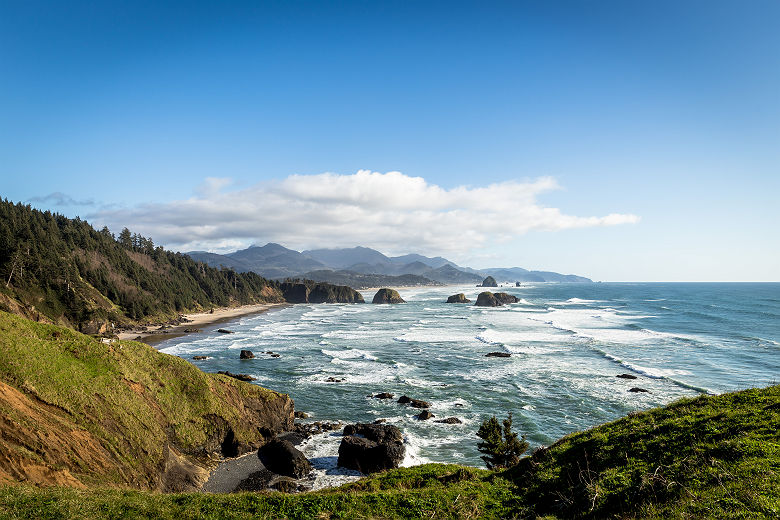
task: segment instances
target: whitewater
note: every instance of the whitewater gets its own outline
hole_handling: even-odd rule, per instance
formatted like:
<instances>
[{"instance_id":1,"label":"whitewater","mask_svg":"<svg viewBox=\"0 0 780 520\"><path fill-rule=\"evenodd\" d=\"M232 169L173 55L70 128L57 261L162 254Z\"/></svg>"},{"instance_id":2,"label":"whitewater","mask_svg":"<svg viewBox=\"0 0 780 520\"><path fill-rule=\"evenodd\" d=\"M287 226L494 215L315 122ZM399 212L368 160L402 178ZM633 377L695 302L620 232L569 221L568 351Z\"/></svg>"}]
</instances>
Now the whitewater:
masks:
<instances>
[{"instance_id":1,"label":"whitewater","mask_svg":"<svg viewBox=\"0 0 780 520\"><path fill-rule=\"evenodd\" d=\"M310 415L309 421L372 422L381 418L402 428L407 446L405 465L436 462L481 466L475 433L481 421L493 415L503 418L512 411L515 429L534 446L546 445L566 434L681 398L770 385L780 380L780 284L583 283L579 284L530 283L496 289L518 296L521 302L496 308L444 303L449 295L462 292L473 301L482 289L470 285L399 290L406 303L394 305L352 304L295 305L219 325L235 334L215 334L217 326L159 343L160 350L190 360L207 373L222 370L253 375L259 385L290 394L298 409ZM316 467L314 488L356 477L336 469L337 433L314 438L303 448ZM430 402L434 419L420 422L414 416L420 411L395 402L401 394ZM381 392L392 392L396 399L383 401L369 396ZM254 351L256 359L238 360L241 349ZM434 420L456 417L462 424L441 424ZM512 357L485 357L489 352L506 352ZM628 392L634 386L649 392ZM370 303L374 293L363 292ZM637 379L617 378L626 373ZM191 360L195 356L209 356L204 360Z\"/></svg>"}]
</instances>

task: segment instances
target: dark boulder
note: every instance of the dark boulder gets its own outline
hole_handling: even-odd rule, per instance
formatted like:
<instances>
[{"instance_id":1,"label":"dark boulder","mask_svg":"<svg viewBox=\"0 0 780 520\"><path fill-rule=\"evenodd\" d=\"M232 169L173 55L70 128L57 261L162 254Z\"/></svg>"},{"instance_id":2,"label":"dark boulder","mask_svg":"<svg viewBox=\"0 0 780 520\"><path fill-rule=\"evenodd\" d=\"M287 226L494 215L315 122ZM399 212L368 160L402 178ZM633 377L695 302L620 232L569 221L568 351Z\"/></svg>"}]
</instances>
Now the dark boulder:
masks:
<instances>
[{"instance_id":1,"label":"dark boulder","mask_svg":"<svg viewBox=\"0 0 780 520\"><path fill-rule=\"evenodd\" d=\"M208 356L198 355L197 356L193 356L192 360L204 360L208 359Z\"/></svg>"},{"instance_id":2,"label":"dark boulder","mask_svg":"<svg viewBox=\"0 0 780 520\"><path fill-rule=\"evenodd\" d=\"M481 285L483 287L498 287L498 285L496 281L492 276L487 276L483 281Z\"/></svg>"},{"instance_id":3,"label":"dark boulder","mask_svg":"<svg viewBox=\"0 0 780 520\"><path fill-rule=\"evenodd\" d=\"M625 379L632 379L630 380L637 379L637 376L631 374L623 373L625 374L620 374L615 377Z\"/></svg>"},{"instance_id":4,"label":"dark boulder","mask_svg":"<svg viewBox=\"0 0 780 520\"><path fill-rule=\"evenodd\" d=\"M365 474L398 467L404 458L405 450L403 443L403 437L399 429L395 426L382 424L356 424L345 427L342 441L339 448L338 466L358 470Z\"/></svg>"},{"instance_id":5,"label":"dark boulder","mask_svg":"<svg viewBox=\"0 0 780 520\"><path fill-rule=\"evenodd\" d=\"M391 425L360 423L359 423L344 426L344 436L356 435L360 435L371 440L379 443L398 442L403 442L403 435L398 427Z\"/></svg>"},{"instance_id":6,"label":"dark boulder","mask_svg":"<svg viewBox=\"0 0 780 520\"><path fill-rule=\"evenodd\" d=\"M429 410L423 410L422 412L415 416L416 419L421 420L427 420L432 418L435 417Z\"/></svg>"},{"instance_id":7,"label":"dark boulder","mask_svg":"<svg viewBox=\"0 0 780 520\"><path fill-rule=\"evenodd\" d=\"M375 295L372 301L373 304L390 304L405 303L405 301L401 298L399 293L396 290L387 288L381 288Z\"/></svg>"},{"instance_id":8,"label":"dark boulder","mask_svg":"<svg viewBox=\"0 0 780 520\"><path fill-rule=\"evenodd\" d=\"M302 478L309 474L311 470L311 465L304 455L287 440L279 439L273 439L258 450L258 457L267 469L277 474L295 478Z\"/></svg>"},{"instance_id":9,"label":"dark boulder","mask_svg":"<svg viewBox=\"0 0 780 520\"><path fill-rule=\"evenodd\" d=\"M649 393L649 390L637 387L633 387L628 390L629 392L640 393Z\"/></svg>"},{"instance_id":10,"label":"dark boulder","mask_svg":"<svg viewBox=\"0 0 780 520\"><path fill-rule=\"evenodd\" d=\"M496 299L501 304L505 304L516 303L520 300L516 297L507 293L502 292L498 292L493 294Z\"/></svg>"},{"instance_id":11,"label":"dark boulder","mask_svg":"<svg viewBox=\"0 0 780 520\"><path fill-rule=\"evenodd\" d=\"M296 411L295 410L294 415L295 418L304 419L308 418L310 416L308 414L302 411Z\"/></svg>"},{"instance_id":12,"label":"dark boulder","mask_svg":"<svg viewBox=\"0 0 780 520\"><path fill-rule=\"evenodd\" d=\"M479 294L475 306L494 307L503 305L494 295L494 294L488 291L486 291Z\"/></svg>"},{"instance_id":13,"label":"dark boulder","mask_svg":"<svg viewBox=\"0 0 780 520\"><path fill-rule=\"evenodd\" d=\"M438 423L449 424L462 424L461 420L455 417L450 417L448 418L442 419L434 421L434 422Z\"/></svg>"},{"instance_id":14,"label":"dark boulder","mask_svg":"<svg viewBox=\"0 0 780 520\"><path fill-rule=\"evenodd\" d=\"M235 332L226 329L220 328L216 330L218 333L227 334L232 334Z\"/></svg>"},{"instance_id":15,"label":"dark boulder","mask_svg":"<svg viewBox=\"0 0 780 520\"><path fill-rule=\"evenodd\" d=\"M408 404L413 407L418 408L429 408L431 403L422 400L411 398L405 395L404 395L399 398L397 402L401 404Z\"/></svg>"},{"instance_id":16,"label":"dark boulder","mask_svg":"<svg viewBox=\"0 0 780 520\"><path fill-rule=\"evenodd\" d=\"M240 359L252 359L255 357L252 351L248 350L241 350L240 353Z\"/></svg>"},{"instance_id":17,"label":"dark boulder","mask_svg":"<svg viewBox=\"0 0 780 520\"><path fill-rule=\"evenodd\" d=\"M372 397L379 399L390 399L394 398L394 394L386 392L382 392L375 395Z\"/></svg>"},{"instance_id":18,"label":"dark boulder","mask_svg":"<svg viewBox=\"0 0 780 520\"><path fill-rule=\"evenodd\" d=\"M491 352L487 354L486 353L485 357L497 357L506 358L511 357L511 353L501 352Z\"/></svg>"},{"instance_id":19,"label":"dark boulder","mask_svg":"<svg viewBox=\"0 0 780 520\"><path fill-rule=\"evenodd\" d=\"M472 301L466 298L464 293L460 293L448 297L446 303L469 303Z\"/></svg>"}]
</instances>

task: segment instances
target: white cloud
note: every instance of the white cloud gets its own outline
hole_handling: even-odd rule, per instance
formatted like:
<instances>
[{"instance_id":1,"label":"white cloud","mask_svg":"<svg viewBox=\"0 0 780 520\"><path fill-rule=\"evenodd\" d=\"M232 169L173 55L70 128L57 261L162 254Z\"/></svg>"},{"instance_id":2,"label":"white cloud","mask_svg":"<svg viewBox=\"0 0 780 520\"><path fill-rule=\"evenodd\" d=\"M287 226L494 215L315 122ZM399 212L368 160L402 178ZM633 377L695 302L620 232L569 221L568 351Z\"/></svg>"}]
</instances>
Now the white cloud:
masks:
<instances>
[{"instance_id":1,"label":"white cloud","mask_svg":"<svg viewBox=\"0 0 780 520\"><path fill-rule=\"evenodd\" d=\"M369 246L391 254L412 252L462 254L482 246L489 241L509 241L531 230L549 231L639 222L639 217L629 214L581 217L563 214L559 209L542 206L537 200L538 195L559 188L554 179L546 177L526 182L509 181L480 187L460 186L449 190L427 182L422 177L410 177L398 172L380 173L362 170L350 175L326 173L315 175L293 175L282 180L263 183L241 190L223 191L231 183L229 179L208 178L196 191L196 195L187 200L139 205L129 209L101 211L89 217L99 226L106 224L114 231L126 226L169 247L184 251L199 249L218 251L231 250L254 243L277 242L292 248Z\"/></svg>"}]
</instances>

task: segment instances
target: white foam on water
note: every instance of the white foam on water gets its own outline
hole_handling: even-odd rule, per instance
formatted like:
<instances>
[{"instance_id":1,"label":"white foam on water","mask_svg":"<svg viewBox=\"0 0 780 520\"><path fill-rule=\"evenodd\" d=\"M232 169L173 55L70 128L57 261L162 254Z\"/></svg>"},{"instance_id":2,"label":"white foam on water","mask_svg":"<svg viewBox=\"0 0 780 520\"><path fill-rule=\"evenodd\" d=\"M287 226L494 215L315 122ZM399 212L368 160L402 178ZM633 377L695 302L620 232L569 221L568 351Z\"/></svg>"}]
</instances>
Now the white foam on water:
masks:
<instances>
[{"instance_id":1,"label":"white foam on water","mask_svg":"<svg viewBox=\"0 0 780 520\"><path fill-rule=\"evenodd\" d=\"M370 352L358 349L334 350L321 349L321 352L325 355L330 357L344 360L349 359L355 359L375 360L379 359Z\"/></svg>"},{"instance_id":2,"label":"white foam on water","mask_svg":"<svg viewBox=\"0 0 780 520\"><path fill-rule=\"evenodd\" d=\"M575 298L571 298L563 302L555 302L555 305L585 305L597 303L602 303L604 300L594 300Z\"/></svg>"},{"instance_id":3,"label":"white foam on water","mask_svg":"<svg viewBox=\"0 0 780 520\"><path fill-rule=\"evenodd\" d=\"M338 450L342 437L341 433L328 432L314 435L298 447L304 455L312 463L312 473L303 481L314 490L337 486L357 480L363 476L359 471L342 468L337 465L338 457Z\"/></svg>"},{"instance_id":4,"label":"white foam on water","mask_svg":"<svg viewBox=\"0 0 780 520\"><path fill-rule=\"evenodd\" d=\"M414 342L425 343L441 343L464 342L472 342L473 336L468 331L439 328L415 328L403 334L392 338L394 341L406 343Z\"/></svg>"}]
</instances>

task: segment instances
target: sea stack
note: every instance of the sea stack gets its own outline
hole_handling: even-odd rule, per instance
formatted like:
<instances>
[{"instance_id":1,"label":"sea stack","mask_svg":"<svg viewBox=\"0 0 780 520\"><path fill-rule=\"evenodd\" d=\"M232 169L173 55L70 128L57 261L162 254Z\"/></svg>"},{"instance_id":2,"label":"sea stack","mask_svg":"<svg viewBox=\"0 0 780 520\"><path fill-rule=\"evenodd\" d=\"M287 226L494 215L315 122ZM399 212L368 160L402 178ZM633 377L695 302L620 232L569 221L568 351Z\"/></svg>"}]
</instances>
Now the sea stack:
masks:
<instances>
[{"instance_id":1,"label":"sea stack","mask_svg":"<svg viewBox=\"0 0 780 520\"><path fill-rule=\"evenodd\" d=\"M498 287L497 281L491 276L487 276L483 281L481 285L483 287Z\"/></svg>"},{"instance_id":2,"label":"sea stack","mask_svg":"<svg viewBox=\"0 0 780 520\"><path fill-rule=\"evenodd\" d=\"M404 303L406 302L402 299L397 291L389 288L381 288L375 295L371 303L378 304L391 304Z\"/></svg>"},{"instance_id":3,"label":"sea stack","mask_svg":"<svg viewBox=\"0 0 780 520\"><path fill-rule=\"evenodd\" d=\"M464 293L460 293L448 297L446 303L469 303L472 301L466 298Z\"/></svg>"}]
</instances>

